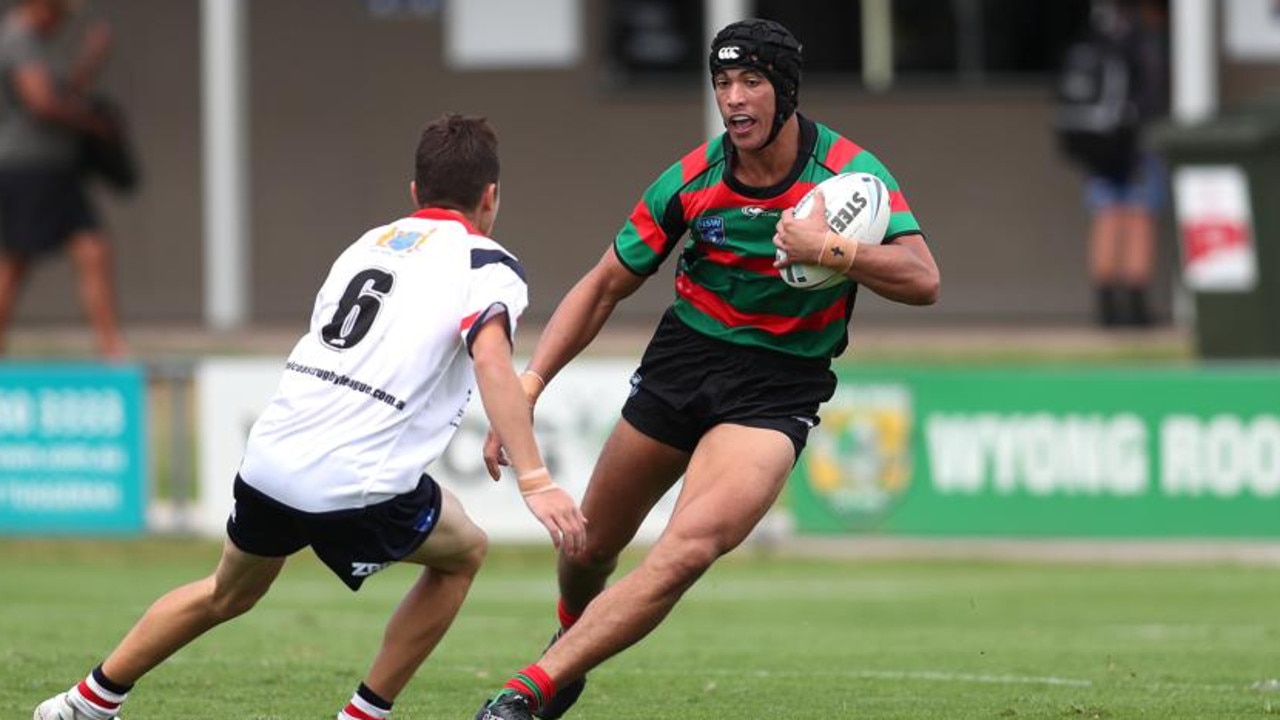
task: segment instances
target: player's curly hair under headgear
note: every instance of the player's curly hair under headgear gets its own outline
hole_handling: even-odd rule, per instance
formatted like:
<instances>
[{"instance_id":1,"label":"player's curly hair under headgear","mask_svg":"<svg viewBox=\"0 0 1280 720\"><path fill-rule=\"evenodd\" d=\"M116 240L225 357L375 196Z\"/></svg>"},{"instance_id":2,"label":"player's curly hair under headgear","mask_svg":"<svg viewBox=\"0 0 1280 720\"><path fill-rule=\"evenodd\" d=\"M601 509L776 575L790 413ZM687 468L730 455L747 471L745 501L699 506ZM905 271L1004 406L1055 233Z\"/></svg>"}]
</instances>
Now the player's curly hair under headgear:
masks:
<instances>
[{"instance_id":1,"label":"player's curly hair under headgear","mask_svg":"<svg viewBox=\"0 0 1280 720\"><path fill-rule=\"evenodd\" d=\"M749 19L729 24L717 33L711 44L709 67L711 75L728 68L749 68L759 71L768 79L775 91L776 113L766 146L774 140L785 122L796 111L803 60L801 44L787 28L774 21L763 19Z\"/></svg>"}]
</instances>

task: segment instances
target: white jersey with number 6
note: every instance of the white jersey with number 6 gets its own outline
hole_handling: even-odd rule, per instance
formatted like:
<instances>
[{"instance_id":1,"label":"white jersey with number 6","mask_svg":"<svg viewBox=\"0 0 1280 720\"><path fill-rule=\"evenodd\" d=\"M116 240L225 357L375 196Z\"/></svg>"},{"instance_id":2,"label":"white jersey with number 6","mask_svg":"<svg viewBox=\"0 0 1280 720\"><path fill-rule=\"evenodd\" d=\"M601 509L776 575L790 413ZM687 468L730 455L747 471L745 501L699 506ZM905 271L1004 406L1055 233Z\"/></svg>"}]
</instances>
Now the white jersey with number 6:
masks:
<instances>
[{"instance_id":1,"label":"white jersey with number 6","mask_svg":"<svg viewBox=\"0 0 1280 720\"><path fill-rule=\"evenodd\" d=\"M469 347L482 322L504 313L510 337L528 302L523 269L515 258L453 211L429 209L368 232L338 256L317 296L308 332L291 351L277 392L252 427L239 473L245 482L290 507L311 513L366 506L414 489L426 467L442 453L454 434L476 383Z\"/></svg>"}]
</instances>

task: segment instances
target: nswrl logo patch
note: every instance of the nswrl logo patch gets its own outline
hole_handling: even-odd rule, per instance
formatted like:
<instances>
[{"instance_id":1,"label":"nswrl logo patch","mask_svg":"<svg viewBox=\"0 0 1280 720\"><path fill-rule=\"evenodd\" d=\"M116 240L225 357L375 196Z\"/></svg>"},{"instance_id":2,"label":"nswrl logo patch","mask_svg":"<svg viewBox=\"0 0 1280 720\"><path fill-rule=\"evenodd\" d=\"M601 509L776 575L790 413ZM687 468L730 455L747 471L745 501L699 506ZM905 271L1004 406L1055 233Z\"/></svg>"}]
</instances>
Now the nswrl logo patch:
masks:
<instances>
[{"instance_id":1,"label":"nswrl logo patch","mask_svg":"<svg viewBox=\"0 0 1280 720\"><path fill-rule=\"evenodd\" d=\"M715 245L724 245L726 241L724 218L720 216L701 216L695 222L695 228L702 240Z\"/></svg>"}]
</instances>

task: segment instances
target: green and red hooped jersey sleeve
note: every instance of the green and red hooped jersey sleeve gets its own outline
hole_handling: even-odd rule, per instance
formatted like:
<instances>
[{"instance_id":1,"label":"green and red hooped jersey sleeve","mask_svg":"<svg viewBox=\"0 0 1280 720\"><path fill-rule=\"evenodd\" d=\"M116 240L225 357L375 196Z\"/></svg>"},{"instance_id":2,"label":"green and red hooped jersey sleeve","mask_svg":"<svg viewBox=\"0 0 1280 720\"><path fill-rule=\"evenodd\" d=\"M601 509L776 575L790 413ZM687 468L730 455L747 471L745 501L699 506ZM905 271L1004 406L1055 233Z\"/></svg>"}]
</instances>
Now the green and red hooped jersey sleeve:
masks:
<instances>
[{"instance_id":1,"label":"green and red hooped jersey sleeve","mask_svg":"<svg viewBox=\"0 0 1280 720\"><path fill-rule=\"evenodd\" d=\"M634 273L647 276L655 272L688 230L688 219L683 210L681 192L689 183L697 180L711 164L705 161L709 144L704 144L661 174L646 190L631 212L615 240L614 247L619 260Z\"/></svg>"},{"instance_id":2,"label":"green and red hooped jersey sleeve","mask_svg":"<svg viewBox=\"0 0 1280 720\"><path fill-rule=\"evenodd\" d=\"M890 191L891 217L884 241L921 231L894 177L874 155L824 126L801 117L803 162L798 162L790 177L776 188L745 188L724 175L727 165L723 134L704 144L668 168L647 189L614 240L614 251L620 262L637 275L653 275L678 245L680 250L676 273L674 313L694 330L725 341L807 357L836 357L848 346L847 327L858 287L853 282L818 291L797 290L783 283L775 267L772 239L781 211L794 206L815 184L842 172L861 171L881 176Z\"/></svg>"}]
</instances>

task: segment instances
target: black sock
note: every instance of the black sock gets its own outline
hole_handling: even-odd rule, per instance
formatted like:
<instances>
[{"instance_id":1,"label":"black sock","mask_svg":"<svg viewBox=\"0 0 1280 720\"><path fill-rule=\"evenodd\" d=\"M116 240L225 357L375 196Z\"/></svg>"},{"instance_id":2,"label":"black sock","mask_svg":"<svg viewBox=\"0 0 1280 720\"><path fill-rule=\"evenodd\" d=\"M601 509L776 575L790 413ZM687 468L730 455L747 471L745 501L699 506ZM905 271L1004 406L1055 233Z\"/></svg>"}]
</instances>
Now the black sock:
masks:
<instances>
[{"instance_id":1,"label":"black sock","mask_svg":"<svg viewBox=\"0 0 1280 720\"><path fill-rule=\"evenodd\" d=\"M1113 327L1118 325L1122 322L1121 299L1120 287L1110 283L1099 285L1097 289L1097 319L1100 324L1107 327Z\"/></svg>"},{"instance_id":2,"label":"black sock","mask_svg":"<svg viewBox=\"0 0 1280 720\"><path fill-rule=\"evenodd\" d=\"M1134 326L1148 326L1152 324L1153 320L1147 300L1146 287L1134 285L1126 288L1127 311L1125 319L1126 324Z\"/></svg>"},{"instance_id":3,"label":"black sock","mask_svg":"<svg viewBox=\"0 0 1280 720\"><path fill-rule=\"evenodd\" d=\"M370 704L384 711L391 711L393 703L383 698L369 688L362 682L357 689L356 694Z\"/></svg>"},{"instance_id":4,"label":"black sock","mask_svg":"<svg viewBox=\"0 0 1280 720\"><path fill-rule=\"evenodd\" d=\"M385 720L389 715L393 702L385 699L373 691L362 682L342 712L337 716L342 720L353 720L357 718L372 718L376 720Z\"/></svg>"},{"instance_id":5,"label":"black sock","mask_svg":"<svg viewBox=\"0 0 1280 720\"><path fill-rule=\"evenodd\" d=\"M116 694L123 695L128 693L132 689L133 685L124 685L114 682L104 674L101 664L93 669L92 674L95 680L105 689Z\"/></svg>"}]
</instances>

